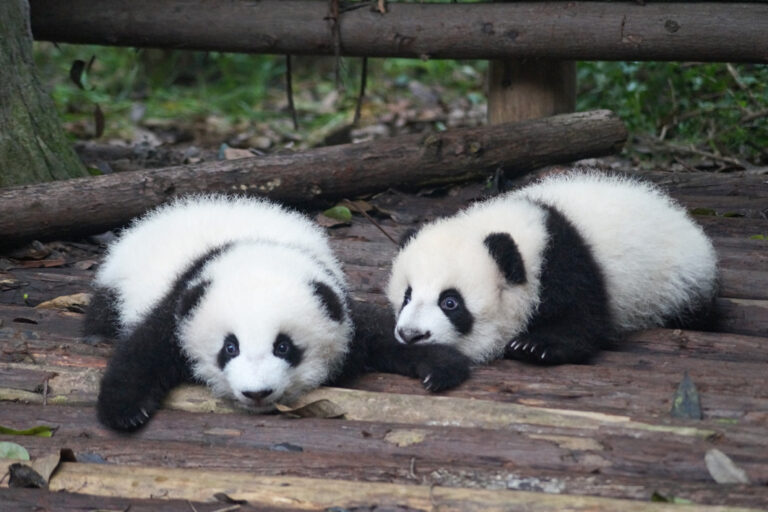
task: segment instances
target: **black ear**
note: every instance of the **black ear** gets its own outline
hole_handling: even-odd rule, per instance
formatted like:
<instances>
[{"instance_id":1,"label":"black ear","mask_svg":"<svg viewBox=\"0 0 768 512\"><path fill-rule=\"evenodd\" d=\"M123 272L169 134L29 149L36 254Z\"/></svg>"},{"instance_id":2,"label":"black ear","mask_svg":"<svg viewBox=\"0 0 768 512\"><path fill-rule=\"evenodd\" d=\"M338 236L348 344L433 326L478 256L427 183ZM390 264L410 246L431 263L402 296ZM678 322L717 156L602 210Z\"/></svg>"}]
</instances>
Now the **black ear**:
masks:
<instances>
[{"instance_id":1,"label":"black ear","mask_svg":"<svg viewBox=\"0 0 768 512\"><path fill-rule=\"evenodd\" d=\"M208 286L210 285L210 281L203 281L190 288L184 289L179 296L176 306L176 318L179 319L185 318L191 310L198 305Z\"/></svg>"},{"instance_id":2,"label":"black ear","mask_svg":"<svg viewBox=\"0 0 768 512\"><path fill-rule=\"evenodd\" d=\"M341 322L344 317L344 310L341 300L331 287L324 283L319 281L314 281L311 283L315 295L319 298L323 306L328 313L331 319L337 322Z\"/></svg>"},{"instance_id":3,"label":"black ear","mask_svg":"<svg viewBox=\"0 0 768 512\"><path fill-rule=\"evenodd\" d=\"M403 233L399 239L398 243L398 247L402 249L409 241L417 235L419 228L409 228Z\"/></svg>"},{"instance_id":4,"label":"black ear","mask_svg":"<svg viewBox=\"0 0 768 512\"><path fill-rule=\"evenodd\" d=\"M514 284L522 284L526 282L526 273L522 258L514 241L510 235L506 233L492 233L485 238L484 242L494 260L495 260L501 272L509 283Z\"/></svg>"}]
</instances>

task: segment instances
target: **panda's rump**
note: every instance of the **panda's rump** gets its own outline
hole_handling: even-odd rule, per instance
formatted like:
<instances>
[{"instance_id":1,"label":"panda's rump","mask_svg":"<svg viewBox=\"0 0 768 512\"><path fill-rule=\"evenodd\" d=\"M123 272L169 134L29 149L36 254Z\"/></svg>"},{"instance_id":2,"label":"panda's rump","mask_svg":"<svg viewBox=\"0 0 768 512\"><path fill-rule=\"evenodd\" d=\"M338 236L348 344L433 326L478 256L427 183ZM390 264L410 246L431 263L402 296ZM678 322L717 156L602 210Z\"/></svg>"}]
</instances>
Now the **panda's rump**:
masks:
<instances>
[{"instance_id":1,"label":"panda's rump","mask_svg":"<svg viewBox=\"0 0 768 512\"><path fill-rule=\"evenodd\" d=\"M525 190L528 196L554 206L573 222L590 247L604 275L614 321L621 330L631 330L662 324L669 319L684 316L689 309L709 300L714 292L716 258L711 244L701 229L688 218L685 211L652 186L639 181L593 174L578 175L552 179Z\"/></svg>"}]
</instances>

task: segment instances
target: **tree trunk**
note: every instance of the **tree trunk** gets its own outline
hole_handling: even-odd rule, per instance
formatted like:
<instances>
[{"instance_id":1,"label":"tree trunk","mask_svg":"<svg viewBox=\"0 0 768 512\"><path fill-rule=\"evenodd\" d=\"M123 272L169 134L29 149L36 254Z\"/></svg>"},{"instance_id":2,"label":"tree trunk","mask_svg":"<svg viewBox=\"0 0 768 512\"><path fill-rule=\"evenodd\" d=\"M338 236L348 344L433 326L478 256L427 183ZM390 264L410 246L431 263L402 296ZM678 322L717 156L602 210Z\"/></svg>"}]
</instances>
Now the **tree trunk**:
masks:
<instances>
[{"instance_id":1,"label":"tree trunk","mask_svg":"<svg viewBox=\"0 0 768 512\"><path fill-rule=\"evenodd\" d=\"M575 111L576 87L576 66L574 61L545 61L534 59L527 60L495 60L490 62L488 100L488 122L494 124L532 119Z\"/></svg>"},{"instance_id":2,"label":"tree trunk","mask_svg":"<svg viewBox=\"0 0 768 512\"><path fill-rule=\"evenodd\" d=\"M415 134L364 143L333 146L292 154L284 154L114 174L49 184L10 188L0 192L0 245L10 245L25 239L99 232L124 223L134 216L177 195L198 192L223 192L256 194L291 203L315 203L379 192L395 185L406 189L482 178L500 168L513 173L520 173L546 165L613 153L626 140L626 131L622 122L610 111L598 110L522 122L448 131L429 135Z\"/></svg>"},{"instance_id":3,"label":"tree trunk","mask_svg":"<svg viewBox=\"0 0 768 512\"><path fill-rule=\"evenodd\" d=\"M29 6L27 0L3 0L0 4L0 130L0 187L59 179L86 176L87 171L76 155L63 131L52 100L46 94L36 73L32 53L32 38L29 22Z\"/></svg>"}]
</instances>

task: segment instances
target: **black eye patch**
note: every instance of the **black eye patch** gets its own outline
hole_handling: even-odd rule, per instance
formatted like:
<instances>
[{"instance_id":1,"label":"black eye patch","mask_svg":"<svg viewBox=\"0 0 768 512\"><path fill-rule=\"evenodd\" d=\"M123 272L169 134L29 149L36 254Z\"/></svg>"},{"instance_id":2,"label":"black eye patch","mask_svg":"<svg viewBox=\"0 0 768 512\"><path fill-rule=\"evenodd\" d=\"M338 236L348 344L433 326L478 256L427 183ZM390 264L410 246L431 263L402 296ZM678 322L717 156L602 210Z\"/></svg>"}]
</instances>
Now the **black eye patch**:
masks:
<instances>
[{"instance_id":1,"label":"black eye patch","mask_svg":"<svg viewBox=\"0 0 768 512\"><path fill-rule=\"evenodd\" d=\"M460 334L465 335L471 331L474 322L474 318L470 312L466 307L463 297L458 290L452 288L442 291L438 299L438 305L449 320Z\"/></svg>"},{"instance_id":2,"label":"black eye patch","mask_svg":"<svg viewBox=\"0 0 768 512\"><path fill-rule=\"evenodd\" d=\"M217 357L217 363L219 368L223 370L227 363L239 355L239 342L236 336L230 333L225 338Z\"/></svg>"},{"instance_id":3,"label":"black eye patch","mask_svg":"<svg viewBox=\"0 0 768 512\"><path fill-rule=\"evenodd\" d=\"M280 332L273 343L273 353L275 356L285 360L293 367L295 367L299 365L303 358L303 349L296 346L290 337Z\"/></svg>"},{"instance_id":4,"label":"black eye patch","mask_svg":"<svg viewBox=\"0 0 768 512\"><path fill-rule=\"evenodd\" d=\"M409 285L405 292L402 305L401 307L401 311L411 300L412 291L412 287L410 286Z\"/></svg>"}]
</instances>

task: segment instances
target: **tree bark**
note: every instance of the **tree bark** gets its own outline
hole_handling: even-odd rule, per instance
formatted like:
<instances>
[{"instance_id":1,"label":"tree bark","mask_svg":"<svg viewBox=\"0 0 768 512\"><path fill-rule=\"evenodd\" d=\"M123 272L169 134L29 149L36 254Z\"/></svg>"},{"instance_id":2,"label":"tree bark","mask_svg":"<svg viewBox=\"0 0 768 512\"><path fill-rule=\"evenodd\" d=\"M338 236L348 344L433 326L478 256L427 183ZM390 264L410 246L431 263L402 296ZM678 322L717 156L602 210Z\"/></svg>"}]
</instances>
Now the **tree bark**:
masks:
<instances>
[{"instance_id":1,"label":"tree bark","mask_svg":"<svg viewBox=\"0 0 768 512\"><path fill-rule=\"evenodd\" d=\"M3 0L0 4L0 187L83 176L87 176L87 171L78 158L62 129L52 101L45 92L36 74L32 53L32 37L29 24L29 6L26 0Z\"/></svg>"},{"instance_id":2,"label":"tree bark","mask_svg":"<svg viewBox=\"0 0 768 512\"><path fill-rule=\"evenodd\" d=\"M366 143L332 146L294 154L286 154L123 173L34 186L16 187L0 190L0 245L10 245L28 239L99 232L121 224L176 195L198 192L229 192L262 195L290 203L314 203L381 191L393 186L412 188L480 178L499 168L518 173L546 165L612 153L626 141L626 131L621 121L611 112L603 110L557 116L544 119L423 135L409 135Z\"/></svg>"},{"instance_id":3,"label":"tree bark","mask_svg":"<svg viewBox=\"0 0 768 512\"><path fill-rule=\"evenodd\" d=\"M501 59L528 57L562 60L672 60L768 62L768 4L738 2L624 2L549 2L473 3L469 4L389 3L386 15L363 4L340 14L340 54L354 56ZM203 0L137 0L130 2L119 0L31 0L34 37L43 40L125 46L175 48L279 54L334 54L335 41L330 33L328 3L310 0L278 0L214 2Z\"/></svg>"}]
</instances>

